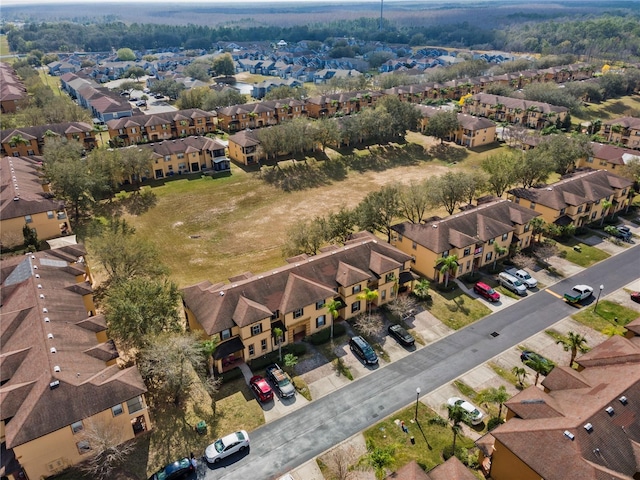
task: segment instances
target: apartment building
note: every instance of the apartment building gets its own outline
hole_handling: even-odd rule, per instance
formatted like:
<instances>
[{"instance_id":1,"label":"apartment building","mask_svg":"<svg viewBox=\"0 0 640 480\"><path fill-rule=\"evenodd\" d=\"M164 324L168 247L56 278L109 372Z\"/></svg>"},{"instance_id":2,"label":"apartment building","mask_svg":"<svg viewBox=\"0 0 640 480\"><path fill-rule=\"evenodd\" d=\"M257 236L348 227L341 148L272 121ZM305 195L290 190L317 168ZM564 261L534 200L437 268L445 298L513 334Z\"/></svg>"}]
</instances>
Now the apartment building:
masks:
<instances>
[{"instance_id":1,"label":"apartment building","mask_svg":"<svg viewBox=\"0 0 640 480\"><path fill-rule=\"evenodd\" d=\"M459 127L449 135L449 140L469 148L473 148L494 143L497 137L496 130L496 124L492 121L486 118L473 116L467 114L457 113ZM422 117L419 124L420 133L426 130L430 118L438 113L442 113L444 110L435 107L423 105L416 105L416 107L421 113Z\"/></svg>"},{"instance_id":2,"label":"apartment building","mask_svg":"<svg viewBox=\"0 0 640 480\"><path fill-rule=\"evenodd\" d=\"M625 164L634 158L640 160L640 151L617 146L613 145L591 142L592 155L579 159L576 163L576 168L589 168L599 170L601 169L620 174Z\"/></svg>"},{"instance_id":3,"label":"apartment building","mask_svg":"<svg viewBox=\"0 0 640 480\"><path fill-rule=\"evenodd\" d=\"M93 126L85 122L66 122L58 124L49 124L36 126L2 130L0 133L0 155L16 156L38 156L43 154L43 150L47 139L52 138L64 138L79 141L84 147L88 151L96 147L96 138Z\"/></svg>"},{"instance_id":4,"label":"apartment building","mask_svg":"<svg viewBox=\"0 0 640 480\"><path fill-rule=\"evenodd\" d=\"M629 148L640 149L640 118L632 117L622 117L603 122L601 133L603 133L608 142L619 144Z\"/></svg>"},{"instance_id":5,"label":"apartment building","mask_svg":"<svg viewBox=\"0 0 640 480\"><path fill-rule=\"evenodd\" d=\"M4 62L0 62L0 113L13 113L19 110L21 104L27 99L28 95L23 82L18 76L12 66Z\"/></svg>"},{"instance_id":6,"label":"apartment building","mask_svg":"<svg viewBox=\"0 0 640 480\"><path fill-rule=\"evenodd\" d=\"M153 178L158 179L179 175L199 172L215 174L230 173L230 161L225 155L225 145L215 139L199 136L188 137L148 144L141 147L153 149ZM134 146L128 147L129 148L141 148Z\"/></svg>"},{"instance_id":7,"label":"apartment building","mask_svg":"<svg viewBox=\"0 0 640 480\"><path fill-rule=\"evenodd\" d=\"M284 99L282 100L276 100L242 104L219 108L217 112L218 127L225 132L235 132L250 128L252 129L281 124L282 122L296 118L307 117L306 101L291 99Z\"/></svg>"}]
</instances>

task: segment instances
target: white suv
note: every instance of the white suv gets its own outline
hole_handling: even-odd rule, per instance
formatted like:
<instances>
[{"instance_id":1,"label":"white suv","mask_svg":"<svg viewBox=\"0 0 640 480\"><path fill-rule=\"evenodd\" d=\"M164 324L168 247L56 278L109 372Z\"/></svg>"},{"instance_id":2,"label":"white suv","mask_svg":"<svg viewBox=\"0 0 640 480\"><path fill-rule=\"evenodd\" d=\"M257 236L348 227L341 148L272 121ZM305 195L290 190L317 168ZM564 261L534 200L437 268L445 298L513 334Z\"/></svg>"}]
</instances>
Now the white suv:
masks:
<instances>
[{"instance_id":1,"label":"white suv","mask_svg":"<svg viewBox=\"0 0 640 480\"><path fill-rule=\"evenodd\" d=\"M511 291L521 296L527 295L527 288L522 282L512 275L503 272L500 273L498 278L501 285Z\"/></svg>"}]
</instances>

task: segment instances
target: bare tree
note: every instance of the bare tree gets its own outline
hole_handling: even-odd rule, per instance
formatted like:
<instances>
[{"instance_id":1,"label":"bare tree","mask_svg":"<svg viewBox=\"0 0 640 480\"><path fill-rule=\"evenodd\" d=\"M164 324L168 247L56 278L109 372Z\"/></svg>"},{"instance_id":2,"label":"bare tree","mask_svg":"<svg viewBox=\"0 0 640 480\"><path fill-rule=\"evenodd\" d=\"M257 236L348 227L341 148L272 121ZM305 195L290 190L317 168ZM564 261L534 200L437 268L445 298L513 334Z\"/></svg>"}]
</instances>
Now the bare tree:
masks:
<instances>
[{"instance_id":1,"label":"bare tree","mask_svg":"<svg viewBox=\"0 0 640 480\"><path fill-rule=\"evenodd\" d=\"M396 316L400 317L404 314L410 310L415 308L417 304L416 300L413 297L404 295L406 296L397 296L395 300L387 304L388 309Z\"/></svg>"},{"instance_id":2,"label":"bare tree","mask_svg":"<svg viewBox=\"0 0 640 480\"><path fill-rule=\"evenodd\" d=\"M546 263L550 257L558 254L559 249L555 243L547 241L543 242L535 247L534 255L539 259Z\"/></svg>"},{"instance_id":3,"label":"bare tree","mask_svg":"<svg viewBox=\"0 0 640 480\"><path fill-rule=\"evenodd\" d=\"M127 457L134 449L134 442L125 442L126 438L123 429L110 422L92 420L88 420L84 422L84 427L80 435L79 448L84 448L96 453L78 466L79 469L97 480L102 480L111 477L114 470L122 465Z\"/></svg>"},{"instance_id":4,"label":"bare tree","mask_svg":"<svg viewBox=\"0 0 640 480\"><path fill-rule=\"evenodd\" d=\"M517 253L512 259L513 263L519 267L523 269L530 269L534 267L536 263L534 258L530 256L521 253Z\"/></svg>"},{"instance_id":5,"label":"bare tree","mask_svg":"<svg viewBox=\"0 0 640 480\"><path fill-rule=\"evenodd\" d=\"M353 445L344 444L333 449L324 456L323 460L330 473L331 473L336 480L348 480L353 477L354 473L352 468L358 461L359 457L358 453Z\"/></svg>"},{"instance_id":6,"label":"bare tree","mask_svg":"<svg viewBox=\"0 0 640 480\"><path fill-rule=\"evenodd\" d=\"M367 337L378 337L383 330L384 326L382 316L378 313L374 313L370 315L361 312L356 318L354 324L354 328L361 334Z\"/></svg>"}]
</instances>

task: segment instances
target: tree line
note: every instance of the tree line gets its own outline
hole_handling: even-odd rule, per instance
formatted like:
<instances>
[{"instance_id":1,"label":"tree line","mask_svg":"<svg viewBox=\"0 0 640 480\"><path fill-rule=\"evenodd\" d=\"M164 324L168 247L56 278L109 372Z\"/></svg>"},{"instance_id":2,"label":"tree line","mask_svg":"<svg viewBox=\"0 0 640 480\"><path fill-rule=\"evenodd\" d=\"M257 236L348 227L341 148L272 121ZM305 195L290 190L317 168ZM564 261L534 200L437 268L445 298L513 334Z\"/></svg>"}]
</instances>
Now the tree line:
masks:
<instances>
[{"instance_id":1,"label":"tree line","mask_svg":"<svg viewBox=\"0 0 640 480\"><path fill-rule=\"evenodd\" d=\"M381 30L378 18L361 18L353 20L337 20L329 23L286 26L228 26L210 27L191 24L184 26L114 22L91 24L60 22L29 23L20 29L9 24L4 26L11 49L19 53L26 53L35 49L47 52L81 51L100 52L126 47L138 50L177 48L194 49L210 49L215 42L231 42L272 41L276 38L292 43L303 41L332 44L333 39L352 38L370 42L383 42L415 46L424 45L438 45L459 48L493 49L513 51L523 51L544 54L571 54L585 56L589 59L619 59L630 61L640 58L640 14L628 10L593 17L576 19L562 18L551 21L525 21L521 18L510 18L507 25L495 25L491 28L471 22L447 23L399 26L384 18ZM373 47L343 44L337 39L332 57L363 55L372 51Z\"/></svg>"}]
</instances>

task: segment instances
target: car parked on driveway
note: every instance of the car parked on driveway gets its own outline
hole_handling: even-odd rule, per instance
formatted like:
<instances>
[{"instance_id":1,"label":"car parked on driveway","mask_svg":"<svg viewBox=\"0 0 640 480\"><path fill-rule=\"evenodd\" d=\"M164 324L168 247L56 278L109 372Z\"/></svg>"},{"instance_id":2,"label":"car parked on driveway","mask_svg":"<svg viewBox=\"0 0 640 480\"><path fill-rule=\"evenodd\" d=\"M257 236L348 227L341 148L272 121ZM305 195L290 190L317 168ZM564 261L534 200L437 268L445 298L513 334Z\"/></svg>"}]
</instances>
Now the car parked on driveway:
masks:
<instances>
[{"instance_id":1,"label":"car parked on driveway","mask_svg":"<svg viewBox=\"0 0 640 480\"><path fill-rule=\"evenodd\" d=\"M523 350L520 356L521 360L524 364L537 371L535 367L537 362L540 364L539 373L546 376L551 372L556 365L550 360L535 352L527 350Z\"/></svg>"},{"instance_id":2,"label":"car parked on driveway","mask_svg":"<svg viewBox=\"0 0 640 480\"><path fill-rule=\"evenodd\" d=\"M249 383L250 387L257 397L260 402L267 402L273 399L273 391L266 379L261 376L257 375L251 378Z\"/></svg>"},{"instance_id":3,"label":"car parked on driveway","mask_svg":"<svg viewBox=\"0 0 640 480\"><path fill-rule=\"evenodd\" d=\"M169 464L150 476L148 480L173 480L185 477L194 470L192 465L189 459L185 457Z\"/></svg>"},{"instance_id":4,"label":"car parked on driveway","mask_svg":"<svg viewBox=\"0 0 640 480\"><path fill-rule=\"evenodd\" d=\"M517 278L505 272L503 272L498 275L498 279L501 285L505 288L521 296L527 295L527 287Z\"/></svg>"},{"instance_id":5,"label":"car parked on driveway","mask_svg":"<svg viewBox=\"0 0 640 480\"><path fill-rule=\"evenodd\" d=\"M248 448L250 443L248 434L245 430L241 430L220 438L206 448L205 455L207 462L212 463L216 463L225 458L235 453L243 451Z\"/></svg>"},{"instance_id":6,"label":"car parked on driveway","mask_svg":"<svg viewBox=\"0 0 640 480\"><path fill-rule=\"evenodd\" d=\"M288 375L276 364L272 364L266 368L266 376L274 385L280 397L285 398L293 397L295 394L295 388Z\"/></svg>"},{"instance_id":7,"label":"car parked on driveway","mask_svg":"<svg viewBox=\"0 0 640 480\"><path fill-rule=\"evenodd\" d=\"M500 300L500 294L491 287L485 283L481 282L477 282L474 287L474 291L478 294L491 302L496 302Z\"/></svg>"},{"instance_id":8,"label":"car parked on driveway","mask_svg":"<svg viewBox=\"0 0 640 480\"><path fill-rule=\"evenodd\" d=\"M483 419L483 413L479 409L469 402L462 399L458 397L452 397L447 400L448 405L452 406L456 405L461 407L465 412L467 417L467 421L473 425L477 425L481 423Z\"/></svg>"},{"instance_id":9,"label":"car parked on driveway","mask_svg":"<svg viewBox=\"0 0 640 480\"><path fill-rule=\"evenodd\" d=\"M364 363L368 365L374 365L378 364L378 358L375 352L368 342L364 338L360 336L356 336L351 338L349 342L349 346L352 352Z\"/></svg>"},{"instance_id":10,"label":"car parked on driveway","mask_svg":"<svg viewBox=\"0 0 640 480\"><path fill-rule=\"evenodd\" d=\"M630 296L631 300L635 302L640 303L640 292L631 292Z\"/></svg>"},{"instance_id":11,"label":"car parked on driveway","mask_svg":"<svg viewBox=\"0 0 640 480\"><path fill-rule=\"evenodd\" d=\"M409 347L413 346L415 342L415 338L404 328L400 325L395 324L388 326L388 333L401 344L405 346Z\"/></svg>"},{"instance_id":12,"label":"car parked on driveway","mask_svg":"<svg viewBox=\"0 0 640 480\"><path fill-rule=\"evenodd\" d=\"M528 288L532 289L537 287L537 280L531 276L528 272L522 269L517 269L514 268L505 270L505 272L513 276L519 280Z\"/></svg>"}]
</instances>

